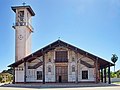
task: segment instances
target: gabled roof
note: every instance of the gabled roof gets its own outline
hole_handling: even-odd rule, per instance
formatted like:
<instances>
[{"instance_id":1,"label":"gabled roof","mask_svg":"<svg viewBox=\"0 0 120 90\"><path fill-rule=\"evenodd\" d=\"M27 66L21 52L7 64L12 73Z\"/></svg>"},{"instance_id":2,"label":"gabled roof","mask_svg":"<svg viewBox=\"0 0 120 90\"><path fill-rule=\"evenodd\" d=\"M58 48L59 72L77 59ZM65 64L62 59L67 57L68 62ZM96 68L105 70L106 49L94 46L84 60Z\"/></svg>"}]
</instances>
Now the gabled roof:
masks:
<instances>
[{"instance_id":1,"label":"gabled roof","mask_svg":"<svg viewBox=\"0 0 120 90\"><path fill-rule=\"evenodd\" d=\"M30 62L35 59L41 56L45 53L46 53L51 50L55 49L56 47L61 46L65 47L79 53L87 57L92 59L93 60L98 60L99 65L100 63L100 68L108 67L110 64L110 66L114 66L114 64L110 62L108 62L108 61L97 56L83 50L72 45L60 40L58 40L42 48L37 51L22 59L8 66L9 67L16 67L24 62Z\"/></svg>"}]
</instances>

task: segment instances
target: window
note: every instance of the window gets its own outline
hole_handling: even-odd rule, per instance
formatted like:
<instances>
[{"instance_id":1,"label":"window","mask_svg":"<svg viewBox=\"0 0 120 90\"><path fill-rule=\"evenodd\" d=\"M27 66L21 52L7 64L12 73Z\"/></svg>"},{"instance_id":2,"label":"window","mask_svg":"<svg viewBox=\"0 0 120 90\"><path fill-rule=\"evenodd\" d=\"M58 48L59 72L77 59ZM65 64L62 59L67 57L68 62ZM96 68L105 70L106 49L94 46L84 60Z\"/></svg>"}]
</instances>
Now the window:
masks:
<instances>
[{"instance_id":1,"label":"window","mask_svg":"<svg viewBox=\"0 0 120 90\"><path fill-rule=\"evenodd\" d=\"M72 68L72 72L75 72L75 65L73 65Z\"/></svg>"},{"instance_id":2,"label":"window","mask_svg":"<svg viewBox=\"0 0 120 90\"><path fill-rule=\"evenodd\" d=\"M72 62L76 61L75 60L73 56L72 58Z\"/></svg>"},{"instance_id":3,"label":"window","mask_svg":"<svg viewBox=\"0 0 120 90\"><path fill-rule=\"evenodd\" d=\"M56 51L55 56L55 62L68 62L68 52L66 51Z\"/></svg>"},{"instance_id":4,"label":"window","mask_svg":"<svg viewBox=\"0 0 120 90\"><path fill-rule=\"evenodd\" d=\"M87 71L82 71L82 79L88 79L88 71L86 70Z\"/></svg>"},{"instance_id":5,"label":"window","mask_svg":"<svg viewBox=\"0 0 120 90\"><path fill-rule=\"evenodd\" d=\"M37 71L37 80L42 80L42 71Z\"/></svg>"},{"instance_id":6,"label":"window","mask_svg":"<svg viewBox=\"0 0 120 90\"><path fill-rule=\"evenodd\" d=\"M51 58L49 58L49 62L51 62Z\"/></svg>"},{"instance_id":7,"label":"window","mask_svg":"<svg viewBox=\"0 0 120 90\"><path fill-rule=\"evenodd\" d=\"M24 20L24 11L19 11L18 13L19 15L17 16L21 19L19 20L22 21Z\"/></svg>"},{"instance_id":8,"label":"window","mask_svg":"<svg viewBox=\"0 0 120 90\"><path fill-rule=\"evenodd\" d=\"M51 72L51 66L48 66L48 72Z\"/></svg>"}]
</instances>

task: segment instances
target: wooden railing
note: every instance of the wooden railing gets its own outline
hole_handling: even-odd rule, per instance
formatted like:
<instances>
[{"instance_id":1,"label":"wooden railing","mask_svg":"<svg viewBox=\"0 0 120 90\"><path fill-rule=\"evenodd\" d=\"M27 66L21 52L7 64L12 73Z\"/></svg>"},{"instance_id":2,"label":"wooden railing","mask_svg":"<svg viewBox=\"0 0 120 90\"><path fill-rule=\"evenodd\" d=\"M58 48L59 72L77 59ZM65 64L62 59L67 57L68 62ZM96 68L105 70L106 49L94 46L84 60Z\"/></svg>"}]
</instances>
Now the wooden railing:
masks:
<instances>
[{"instance_id":1,"label":"wooden railing","mask_svg":"<svg viewBox=\"0 0 120 90\"><path fill-rule=\"evenodd\" d=\"M17 23L13 24L13 27L18 26L28 26L32 31L33 29L33 28L29 22L15 22Z\"/></svg>"},{"instance_id":2,"label":"wooden railing","mask_svg":"<svg viewBox=\"0 0 120 90\"><path fill-rule=\"evenodd\" d=\"M56 64L58 62L68 62L68 59L55 59Z\"/></svg>"}]
</instances>

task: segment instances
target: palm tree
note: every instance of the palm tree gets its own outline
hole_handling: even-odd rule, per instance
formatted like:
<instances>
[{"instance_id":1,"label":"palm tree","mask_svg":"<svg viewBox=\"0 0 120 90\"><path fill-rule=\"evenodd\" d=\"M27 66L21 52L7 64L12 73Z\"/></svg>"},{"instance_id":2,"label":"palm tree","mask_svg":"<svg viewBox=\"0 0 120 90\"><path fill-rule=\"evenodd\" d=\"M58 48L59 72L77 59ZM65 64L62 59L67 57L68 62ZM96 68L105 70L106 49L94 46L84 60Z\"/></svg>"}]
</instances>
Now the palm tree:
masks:
<instances>
[{"instance_id":1,"label":"palm tree","mask_svg":"<svg viewBox=\"0 0 120 90\"><path fill-rule=\"evenodd\" d=\"M114 73L115 71L115 64L118 59L118 56L115 54L111 54L113 55L111 59L111 60L114 64Z\"/></svg>"}]
</instances>

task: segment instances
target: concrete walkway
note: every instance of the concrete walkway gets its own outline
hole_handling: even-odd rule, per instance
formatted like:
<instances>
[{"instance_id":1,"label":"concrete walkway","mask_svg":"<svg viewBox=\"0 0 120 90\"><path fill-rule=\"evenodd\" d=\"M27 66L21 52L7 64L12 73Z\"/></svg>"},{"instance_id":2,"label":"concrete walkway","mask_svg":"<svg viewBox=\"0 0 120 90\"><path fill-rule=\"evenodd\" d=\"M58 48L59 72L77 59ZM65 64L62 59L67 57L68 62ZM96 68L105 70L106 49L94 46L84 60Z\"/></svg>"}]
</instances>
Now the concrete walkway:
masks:
<instances>
[{"instance_id":1,"label":"concrete walkway","mask_svg":"<svg viewBox=\"0 0 120 90\"><path fill-rule=\"evenodd\" d=\"M51 83L48 83L44 84L5 84L0 86L1 87L14 87L27 88L73 88L77 87L75 88L80 87L107 87L116 86L120 86L120 85L113 84L101 83L97 84L93 83L77 83L79 84L73 83L53 83L49 84Z\"/></svg>"},{"instance_id":2,"label":"concrete walkway","mask_svg":"<svg viewBox=\"0 0 120 90\"><path fill-rule=\"evenodd\" d=\"M16 87L0 87L0 90L120 90L120 86L112 86L110 87L80 87L66 88L26 88L18 87L20 88Z\"/></svg>"}]
</instances>

